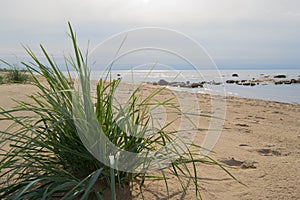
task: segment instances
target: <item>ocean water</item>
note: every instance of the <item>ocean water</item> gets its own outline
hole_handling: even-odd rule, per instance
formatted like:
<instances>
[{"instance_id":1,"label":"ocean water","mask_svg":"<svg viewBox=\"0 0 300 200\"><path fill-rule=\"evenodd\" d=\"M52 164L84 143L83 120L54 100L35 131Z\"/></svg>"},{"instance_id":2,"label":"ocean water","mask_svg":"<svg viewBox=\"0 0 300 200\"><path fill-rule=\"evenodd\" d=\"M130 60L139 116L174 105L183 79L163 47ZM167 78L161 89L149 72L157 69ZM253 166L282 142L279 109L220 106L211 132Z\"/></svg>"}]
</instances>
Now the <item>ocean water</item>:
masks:
<instances>
[{"instance_id":1,"label":"ocean water","mask_svg":"<svg viewBox=\"0 0 300 200\"><path fill-rule=\"evenodd\" d=\"M240 80L244 79L249 80L261 78L269 76L271 78L275 75L282 74L286 75L288 79L296 79L300 78L300 70L222 70L218 71L216 70L204 70L200 71L190 70L113 70L108 74L104 71L91 71L91 79L96 80L108 76L115 79L121 77L124 82L156 82L162 79L171 82L184 82L188 81L193 82L210 81L221 82L224 84L218 85L209 85L207 84L202 88L191 89L187 88L169 88L176 90L181 90L199 93L212 93L215 91L224 91L224 95L266 100L274 101L297 104L300 104L300 84L295 84L277 85L273 84L250 86L244 86L233 84L225 84L226 80L231 79L236 80ZM231 77L235 72L240 77ZM71 77L76 77L75 73L71 72Z\"/></svg>"}]
</instances>

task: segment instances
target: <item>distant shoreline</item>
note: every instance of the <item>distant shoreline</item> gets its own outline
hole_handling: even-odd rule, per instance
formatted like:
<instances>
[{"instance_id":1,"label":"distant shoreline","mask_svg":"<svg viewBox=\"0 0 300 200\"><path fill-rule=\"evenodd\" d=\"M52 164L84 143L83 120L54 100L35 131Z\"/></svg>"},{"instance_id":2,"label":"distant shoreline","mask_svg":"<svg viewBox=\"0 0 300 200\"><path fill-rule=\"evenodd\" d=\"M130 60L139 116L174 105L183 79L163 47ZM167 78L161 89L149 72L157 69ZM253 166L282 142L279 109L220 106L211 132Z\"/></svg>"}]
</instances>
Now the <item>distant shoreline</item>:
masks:
<instances>
[{"instance_id":1,"label":"distant shoreline","mask_svg":"<svg viewBox=\"0 0 300 200\"><path fill-rule=\"evenodd\" d=\"M140 83L138 82L154 83L163 80L173 83L174 89L178 89L185 90L196 93L206 93L213 89L220 90L223 86L226 91L226 96L236 96L244 98L256 99L294 104L300 104L300 70L223 70L217 71L207 70L203 70L199 73L192 70L152 70L149 75L149 70L134 70L133 73L128 70L111 70L111 77L114 79L122 78L122 81ZM97 80L107 71L92 71L91 76L91 80ZM273 78L277 75L282 75L287 76L284 78ZM194 84L192 88L186 88L184 86L190 87L192 83L201 83L199 84ZM74 77L75 73L71 71L71 76ZM225 82L229 80L233 82L230 84ZM232 74L237 74L237 77L233 77ZM210 84L201 84L205 82ZM185 83L190 82L190 85ZM184 87L180 87L181 84Z\"/></svg>"}]
</instances>

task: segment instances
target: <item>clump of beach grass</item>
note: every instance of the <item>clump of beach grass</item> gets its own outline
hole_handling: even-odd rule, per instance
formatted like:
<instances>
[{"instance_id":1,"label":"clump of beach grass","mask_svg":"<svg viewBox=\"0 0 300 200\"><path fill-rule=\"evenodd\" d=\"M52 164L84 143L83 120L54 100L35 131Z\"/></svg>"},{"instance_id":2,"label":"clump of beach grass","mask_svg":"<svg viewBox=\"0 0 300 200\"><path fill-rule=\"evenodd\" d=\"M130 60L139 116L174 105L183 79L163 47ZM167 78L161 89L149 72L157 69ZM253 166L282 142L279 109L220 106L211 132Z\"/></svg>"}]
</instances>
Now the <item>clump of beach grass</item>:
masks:
<instances>
[{"instance_id":1,"label":"clump of beach grass","mask_svg":"<svg viewBox=\"0 0 300 200\"><path fill-rule=\"evenodd\" d=\"M41 50L48 63L44 63L28 48L24 48L33 61L29 63L21 62L27 69L34 85L39 89L38 93L29 97L34 103L19 101L18 106L10 110L0 110L0 121L7 120L14 122L14 129L8 129L0 132L0 199L97 199L103 199L102 193L106 188L110 189L112 199L117 198L115 190L116 186L124 187L137 180L141 190L146 179L157 178L164 180L167 194L169 191L168 178L163 169L160 176L151 176L144 171L140 172L128 172L114 169L97 160L83 143L77 131L78 127L74 118L74 112L83 113L80 106L74 110L74 98L78 97L75 92L76 87L69 73L65 76L55 62L41 44ZM156 135L145 138L136 136L144 136L149 130L151 116L147 115L147 106L151 104L151 98L161 92L160 88L143 99L137 94L138 89L131 95L125 107L117 107L113 104L115 91L119 84L118 80L99 80L96 91L96 107L92 110L95 114L98 122L101 126L101 130L110 141L120 149L134 153L140 153L145 151L155 151L164 146L169 142L174 142L173 132L167 131L166 126L161 128ZM168 169L178 180L181 184L184 193L187 187L183 184L182 176L188 177L194 184L196 198L201 198L196 163L205 163L219 166L228 173L223 167L213 160L207 157L199 159L196 153L188 149L184 154L179 153L176 159L172 160ZM69 29L75 56L66 58L66 66L76 71L82 81L89 80L89 69L87 65L87 55L83 56L77 44L75 35L69 22ZM41 76L46 80L46 84L42 84L35 74ZM172 106L171 102L167 100L160 104ZM31 113L25 116L18 114L24 111ZM3 147L5 143L11 145L8 150ZM185 144L195 147L201 148L193 144ZM143 128L137 128L141 123ZM134 132L129 135L127 131ZM120 129L120 123L124 127ZM85 90L85 86L80 89ZM19 128L15 132L15 127Z\"/></svg>"},{"instance_id":2,"label":"clump of beach grass","mask_svg":"<svg viewBox=\"0 0 300 200\"><path fill-rule=\"evenodd\" d=\"M0 84L3 84L4 82L4 78L1 74L0 76Z\"/></svg>"},{"instance_id":3,"label":"clump of beach grass","mask_svg":"<svg viewBox=\"0 0 300 200\"><path fill-rule=\"evenodd\" d=\"M16 65L13 65L8 63L5 61L0 59L0 63L1 62L5 64L11 68L9 69L1 69L0 72L2 73L0 76L0 84L9 83L17 83L22 84L30 82L30 77L26 70L18 69L20 68Z\"/></svg>"}]
</instances>

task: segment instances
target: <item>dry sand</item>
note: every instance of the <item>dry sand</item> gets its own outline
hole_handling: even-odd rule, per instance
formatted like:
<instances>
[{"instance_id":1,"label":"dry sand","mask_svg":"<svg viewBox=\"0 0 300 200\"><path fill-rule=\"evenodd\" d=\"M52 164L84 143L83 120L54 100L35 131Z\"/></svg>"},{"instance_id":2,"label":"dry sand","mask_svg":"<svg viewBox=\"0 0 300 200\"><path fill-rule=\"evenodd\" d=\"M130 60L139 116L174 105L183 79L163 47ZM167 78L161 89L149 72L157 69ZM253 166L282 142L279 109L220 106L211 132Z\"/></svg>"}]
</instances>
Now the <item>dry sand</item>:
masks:
<instances>
[{"instance_id":1,"label":"dry sand","mask_svg":"<svg viewBox=\"0 0 300 200\"><path fill-rule=\"evenodd\" d=\"M232 97L227 97L227 112L225 124L222 134L217 144L214 149L215 153L209 154L214 159L225 165L228 170L240 181L246 185L245 186L232 179L218 167L199 164L197 166L202 196L205 199L300 199L300 105L296 105L274 102L240 98ZM0 85L0 106L6 109L11 108L15 105L12 99L23 100L27 100L26 95L34 93L38 90L30 85L25 85L14 84L10 85ZM143 194L134 189L132 196L125 194L119 197L122 199L141 199L143 195L145 199L167 199L163 181L152 180L146 182ZM169 186L171 199L194 199L194 188L192 183L189 183L188 191L186 195L182 193L179 182L171 177ZM199 101L204 105L208 104L209 100L209 96L205 95L199 95ZM8 123L0 121L0 130L4 130ZM203 112L210 113L209 107L202 106Z\"/></svg>"}]
</instances>

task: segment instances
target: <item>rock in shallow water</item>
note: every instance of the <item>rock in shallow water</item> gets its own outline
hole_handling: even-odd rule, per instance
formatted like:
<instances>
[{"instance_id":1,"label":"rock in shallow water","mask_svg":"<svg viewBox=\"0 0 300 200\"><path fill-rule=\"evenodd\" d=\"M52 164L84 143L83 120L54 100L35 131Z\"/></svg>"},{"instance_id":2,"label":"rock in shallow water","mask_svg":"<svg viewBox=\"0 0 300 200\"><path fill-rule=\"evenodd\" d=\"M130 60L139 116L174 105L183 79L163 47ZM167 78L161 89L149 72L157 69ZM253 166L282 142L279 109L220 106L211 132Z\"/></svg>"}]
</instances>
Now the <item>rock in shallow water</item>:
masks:
<instances>
[{"instance_id":1,"label":"rock in shallow water","mask_svg":"<svg viewBox=\"0 0 300 200\"><path fill-rule=\"evenodd\" d=\"M233 80L227 80L226 83L231 84L235 83L237 81Z\"/></svg>"},{"instance_id":2,"label":"rock in shallow water","mask_svg":"<svg viewBox=\"0 0 300 200\"><path fill-rule=\"evenodd\" d=\"M283 75L282 74L274 76L274 78L286 78L286 75Z\"/></svg>"},{"instance_id":3,"label":"rock in shallow water","mask_svg":"<svg viewBox=\"0 0 300 200\"><path fill-rule=\"evenodd\" d=\"M159 80L157 84L160 85L164 86L169 84L169 82L163 79Z\"/></svg>"}]
</instances>

